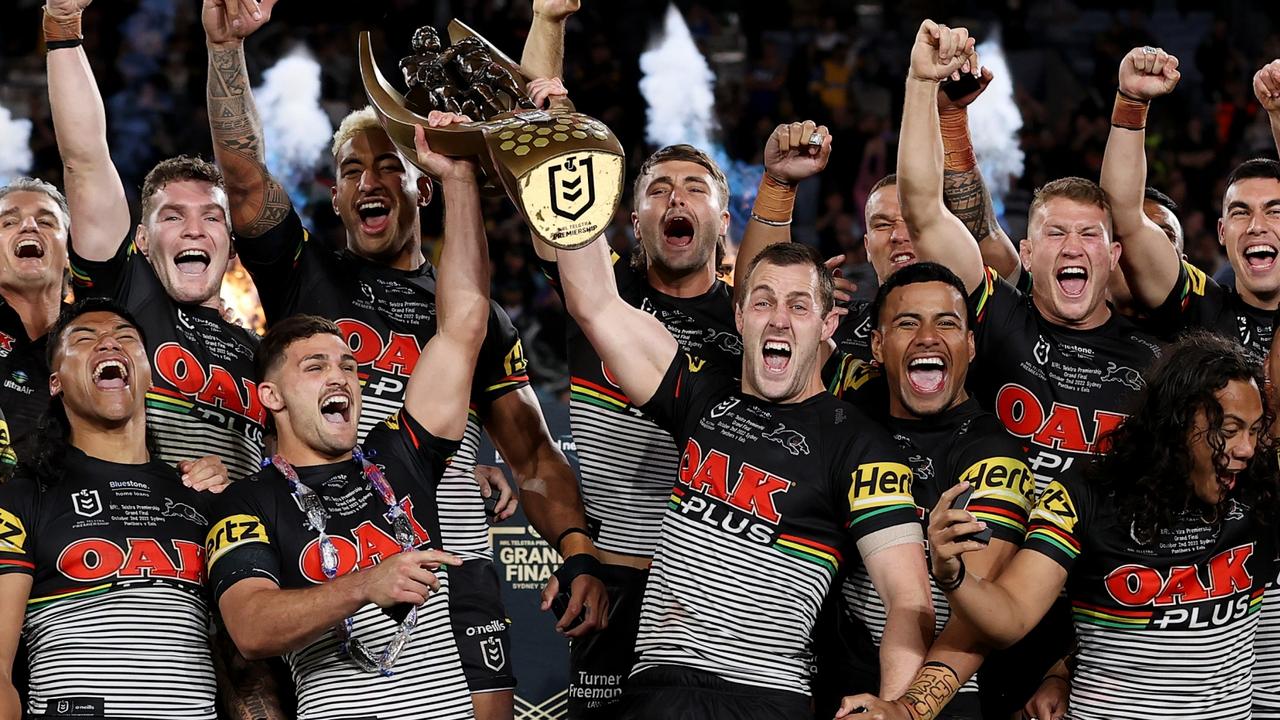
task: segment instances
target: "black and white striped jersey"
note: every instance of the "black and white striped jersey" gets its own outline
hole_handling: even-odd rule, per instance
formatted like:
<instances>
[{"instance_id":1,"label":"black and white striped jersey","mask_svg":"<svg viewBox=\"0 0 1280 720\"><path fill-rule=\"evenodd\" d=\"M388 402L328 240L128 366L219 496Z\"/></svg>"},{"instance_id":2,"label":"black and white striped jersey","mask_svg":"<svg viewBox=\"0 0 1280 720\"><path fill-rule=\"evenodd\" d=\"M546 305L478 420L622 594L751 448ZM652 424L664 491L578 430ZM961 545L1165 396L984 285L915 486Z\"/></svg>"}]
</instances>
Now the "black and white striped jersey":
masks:
<instances>
[{"instance_id":1,"label":"black and white striped jersey","mask_svg":"<svg viewBox=\"0 0 1280 720\"><path fill-rule=\"evenodd\" d=\"M29 645L30 688L27 709L34 714L161 719L215 717L215 681L209 646L209 617L204 586L204 536L208 528L208 497L183 486L175 469L158 460L134 466L101 461L72 448L66 455L63 477L44 485L23 474L0 486L0 574L21 573L33 576L22 632Z\"/></svg>"},{"instance_id":2,"label":"black and white striped jersey","mask_svg":"<svg viewBox=\"0 0 1280 720\"><path fill-rule=\"evenodd\" d=\"M588 522L597 547L615 553L645 557L652 556L677 470L681 453L673 437L636 408L621 390L578 324L568 317L566 339L571 377L570 415L572 432L578 456L582 497ZM613 255L615 282L622 300L655 316L688 352L735 375L740 372L742 344L735 325L731 286L717 279L704 294L687 298L672 297L653 289L643 268L632 268L628 259ZM540 265L555 289L560 290L557 264L540 259Z\"/></svg>"},{"instance_id":3,"label":"black and white striped jersey","mask_svg":"<svg viewBox=\"0 0 1280 720\"><path fill-rule=\"evenodd\" d=\"M443 567L438 573L442 586L419 610L417 626L389 678L361 670L353 661L338 654L338 636L333 628L313 642L286 655L297 687L299 717L322 720L335 717L392 718L420 717L447 720L473 717L470 697L448 616L448 576ZM215 521L208 535L209 577L215 600L238 581L257 577L269 579L283 589L306 588L326 582L321 563L320 544L285 480L273 466L232 486L214 502ZM338 575L360 571L401 552L386 515L387 506L372 488L354 459L332 464L296 467L300 480L320 496L329 514L326 529L338 554ZM402 410L371 430L363 446L370 460L379 465L410 518L419 549L442 547L434 497L448 459L459 443L433 437ZM353 635L376 655L393 639L399 623L373 604L362 607L355 616Z\"/></svg>"},{"instance_id":4,"label":"black and white striped jersey","mask_svg":"<svg viewBox=\"0 0 1280 720\"><path fill-rule=\"evenodd\" d=\"M263 429L266 413L258 397L254 356L258 341L256 334L222 318L217 309L171 300L148 261L129 240L124 240L113 258L103 262L88 261L71 252L71 274L77 295L109 296L124 305L142 327L152 370L152 384L146 395L147 427L156 439L160 458L172 465L213 454L221 458L233 481L258 471L263 451Z\"/></svg>"},{"instance_id":5,"label":"black and white striped jersey","mask_svg":"<svg viewBox=\"0 0 1280 720\"><path fill-rule=\"evenodd\" d=\"M739 381L679 352L651 401L642 408L670 431L684 449L644 596L634 672L666 664L708 671L732 682L807 695L813 661L810 640L818 612L844 563L858 564L861 557L845 558L846 552L866 553L871 546L922 541L911 493L912 473L886 431L855 408L824 393L795 404L774 404L741 393Z\"/></svg>"},{"instance_id":6,"label":"black and white striped jersey","mask_svg":"<svg viewBox=\"0 0 1280 720\"><path fill-rule=\"evenodd\" d=\"M1219 522L1206 523L1200 510L1187 510L1151 542L1136 541L1130 525L1120 519L1112 501L1087 481L1067 479L1049 484L1033 511L1024 548L1052 558L1069 572L1067 586L1078 646L1072 677L1070 711L1072 718L1119 720L1161 718L1221 719L1250 717L1255 634L1265 586L1275 577L1275 529L1255 522L1252 509L1234 500Z\"/></svg>"},{"instance_id":7,"label":"black and white striped jersey","mask_svg":"<svg viewBox=\"0 0 1280 720\"><path fill-rule=\"evenodd\" d=\"M275 227L259 238L236 238L239 256L256 283L268 324L295 314L306 313L328 318L339 325L359 364L363 400L358 433L362 440L376 424L397 412L403 404L406 384L427 342L436 332L435 270L428 262L411 272L368 261L347 251L334 252L313 241L293 211ZM438 497L443 547L465 559L490 558L491 551L483 501L474 478L483 420L490 405L505 394L528 385L527 364L519 336L503 309L492 302L487 334L479 354L472 384L472 407L465 436L440 485Z\"/></svg>"},{"instance_id":8,"label":"black and white striped jersey","mask_svg":"<svg viewBox=\"0 0 1280 720\"><path fill-rule=\"evenodd\" d=\"M1021 545L1026 534L1028 518L1035 495L1035 482L1020 444L1008 434L994 416L983 411L974 400L970 399L955 408L937 416L919 419L885 418L888 429L905 455L913 473L912 492L918 513L927 528L929 515L944 492L961 481L969 481L974 490L966 509L991 528L993 539ZM864 625L878 647L888 614L863 565L850 572L841 586L845 611ZM936 633L940 633L950 616L950 609L944 593L931 581ZM962 694L978 692L976 675L960 689ZM874 667L878 662L877 656L862 660Z\"/></svg>"}]
</instances>

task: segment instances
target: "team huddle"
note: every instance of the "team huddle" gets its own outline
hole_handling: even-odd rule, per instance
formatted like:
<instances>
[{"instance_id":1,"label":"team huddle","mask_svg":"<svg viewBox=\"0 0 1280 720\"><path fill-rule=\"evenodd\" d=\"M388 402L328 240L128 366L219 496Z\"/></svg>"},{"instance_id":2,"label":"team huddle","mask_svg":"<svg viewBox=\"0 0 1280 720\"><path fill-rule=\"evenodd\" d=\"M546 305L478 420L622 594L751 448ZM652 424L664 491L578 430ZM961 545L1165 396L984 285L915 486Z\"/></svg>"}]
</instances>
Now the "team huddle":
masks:
<instances>
[{"instance_id":1,"label":"team huddle","mask_svg":"<svg viewBox=\"0 0 1280 720\"><path fill-rule=\"evenodd\" d=\"M966 108L991 82L966 30L923 21L911 52L896 169L866 199L866 249L879 284L872 302L852 301L832 261L790 238L797 184L824 171L833 150L829 130L808 121L779 125L764 146L764 175L730 275L724 267L730 187L706 151L683 144L657 150L635 176L632 227L639 247L622 258L602 239L570 251L533 241L540 266L569 311L570 419L581 467L575 473L547 432L515 327L489 295L490 271L477 160L433 152L430 139L467 116L436 110L416 135L416 158L403 158L370 107L350 112L332 138L333 208L347 234L341 251L313 239L270 170L242 44L269 20L274 0L204 0L213 162L185 155L160 162L146 177L136 218L110 154L104 108L83 42L90 0L48 0L44 15L49 97L66 187L22 177L0 188L0 399L11 438L0 508L0 717L203 718L513 718L509 630L487 532L521 503L533 527L564 558L541 597L570 646L569 718L656 718L1280 718L1279 491L1275 413L1280 364L1271 344L1280 292L1280 162L1249 159L1228 177L1218 230L1236 275L1222 286L1183 259L1176 205L1146 182L1145 127L1150 104L1178 84L1178 59L1155 47L1136 48L1123 58L1101 179L1059 178L1035 192L1026 239L1015 245L998 224L970 142ZM538 0L520 63L536 107L562 103L564 26L577 0ZM262 338L227 319L218 290L233 256L252 274L268 327ZM418 210L439 195L446 211L438 263L426 260ZM1280 60L1257 72L1254 92L1280 130ZM476 457L485 431L513 473L516 491Z\"/></svg>"}]
</instances>

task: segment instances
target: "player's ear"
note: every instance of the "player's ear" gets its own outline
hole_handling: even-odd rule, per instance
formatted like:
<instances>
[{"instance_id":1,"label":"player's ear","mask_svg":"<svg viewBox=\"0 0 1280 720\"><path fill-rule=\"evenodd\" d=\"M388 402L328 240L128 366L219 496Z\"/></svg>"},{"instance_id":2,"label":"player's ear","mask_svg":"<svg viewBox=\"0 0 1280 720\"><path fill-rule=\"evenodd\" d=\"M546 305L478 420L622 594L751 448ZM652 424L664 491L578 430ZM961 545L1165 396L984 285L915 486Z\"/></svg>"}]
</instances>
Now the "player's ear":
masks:
<instances>
[{"instance_id":1,"label":"player's ear","mask_svg":"<svg viewBox=\"0 0 1280 720\"><path fill-rule=\"evenodd\" d=\"M425 174L421 174L416 181L419 196L418 201L418 207L424 207L429 204L433 197L433 184L430 177Z\"/></svg>"},{"instance_id":2,"label":"player's ear","mask_svg":"<svg viewBox=\"0 0 1280 720\"><path fill-rule=\"evenodd\" d=\"M135 232L135 245L139 252L145 257L148 255L149 247L149 239L147 233L145 223L139 223Z\"/></svg>"},{"instance_id":3,"label":"player's ear","mask_svg":"<svg viewBox=\"0 0 1280 720\"><path fill-rule=\"evenodd\" d=\"M873 358L876 362L882 365L884 364L883 357L883 334L878 328L872 329L871 344L871 350Z\"/></svg>"},{"instance_id":4,"label":"player's ear","mask_svg":"<svg viewBox=\"0 0 1280 720\"><path fill-rule=\"evenodd\" d=\"M279 412L283 410L285 406L284 399L280 392L280 388L272 381L263 380L258 385L258 392L260 401L265 408L272 412Z\"/></svg>"},{"instance_id":5,"label":"player's ear","mask_svg":"<svg viewBox=\"0 0 1280 720\"><path fill-rule=\"evenodd\" d=\"M1030 271L1031 265L1032 241L1028 238L1023 238L1019 244L1019 257L1023 267L1024 271Z\"/></svg>"}]
</instances>

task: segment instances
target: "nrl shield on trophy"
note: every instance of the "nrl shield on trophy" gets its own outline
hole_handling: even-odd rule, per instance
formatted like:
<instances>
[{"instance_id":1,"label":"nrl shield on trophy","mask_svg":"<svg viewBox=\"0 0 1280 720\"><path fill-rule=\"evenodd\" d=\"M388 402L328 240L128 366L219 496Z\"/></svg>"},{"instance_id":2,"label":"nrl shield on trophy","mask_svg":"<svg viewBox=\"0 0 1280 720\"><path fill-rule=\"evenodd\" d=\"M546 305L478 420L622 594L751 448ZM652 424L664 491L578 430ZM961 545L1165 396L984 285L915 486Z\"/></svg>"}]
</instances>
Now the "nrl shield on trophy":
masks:
<instances>
[{"instance_id":1,"label":"nrl shield on trophy","mask_svg":"<svg viewBox=\"0 0 1280 720\"><path fill-rule=\"evenodd\" d=\"M575 111L567 101L543 111L534 107L525 90L529 78L516 63L461 22L454 20L448 28L452 44L446 47L432 27L421 27L412 38L413 53L399 63L407 90L401 94L385 78L375 63L369 32L359 36L359 61L366 94L392 141L408 161L415 162L414 125L423 125L432 150L446 155L478 157L487 184L504 189L540 240L565 250L585 246L601 234L612 219L622 197L626 163L620 142L602 122ZM478 120L442 128L427 127L426 115L432 110L461 113Z\"/></svg>"}]
</instances>

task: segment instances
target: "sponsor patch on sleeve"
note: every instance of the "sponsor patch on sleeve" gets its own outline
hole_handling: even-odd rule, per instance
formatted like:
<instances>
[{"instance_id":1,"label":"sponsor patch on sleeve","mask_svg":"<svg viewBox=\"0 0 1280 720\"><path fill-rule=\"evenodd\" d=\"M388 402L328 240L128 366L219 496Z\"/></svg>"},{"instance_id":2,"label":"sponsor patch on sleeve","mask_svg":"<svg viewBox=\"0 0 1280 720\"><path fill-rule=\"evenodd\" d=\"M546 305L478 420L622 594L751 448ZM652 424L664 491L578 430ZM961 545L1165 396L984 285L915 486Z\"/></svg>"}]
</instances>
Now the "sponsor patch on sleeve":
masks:
<instances>
[{"instance_id":1,"label":"sponsor patch on sleeve","mask_svg":"<svg viewBox=\"0 0 1280 720\"><path fill-rule=\"evenodd\" d=\"M18 517L5 509L0 508L0 552L25 553L25 542L27 535L24 525Z\"/></svg>"},{"instance_id":2,"label":"sponsor patch on sleeve","mask_svg":"<svg viewBox=\"0 0 1280 720\"><path fill-rule=\"evenodd\" d=\"M883 507L905 505L914 508L915 504L911 492L912 474L910 468L903 464L892 462L861 463L854 470L848 496L850 511L856 514L869 512Z\"/></svg>"},{"instance_id":3,"label":"sponsor patch on sleeve","mask_svg":"<svg viewBox=\"0 0 1280 720\"><path fill-rule=\"evenodd\" d=\"M242 514L234 514L215 523L208 533L205 546L207 567L211 568L218 558L238 547L252 543L270 544L264 525L258 517Z\"/></svg>"}]
</instances>

